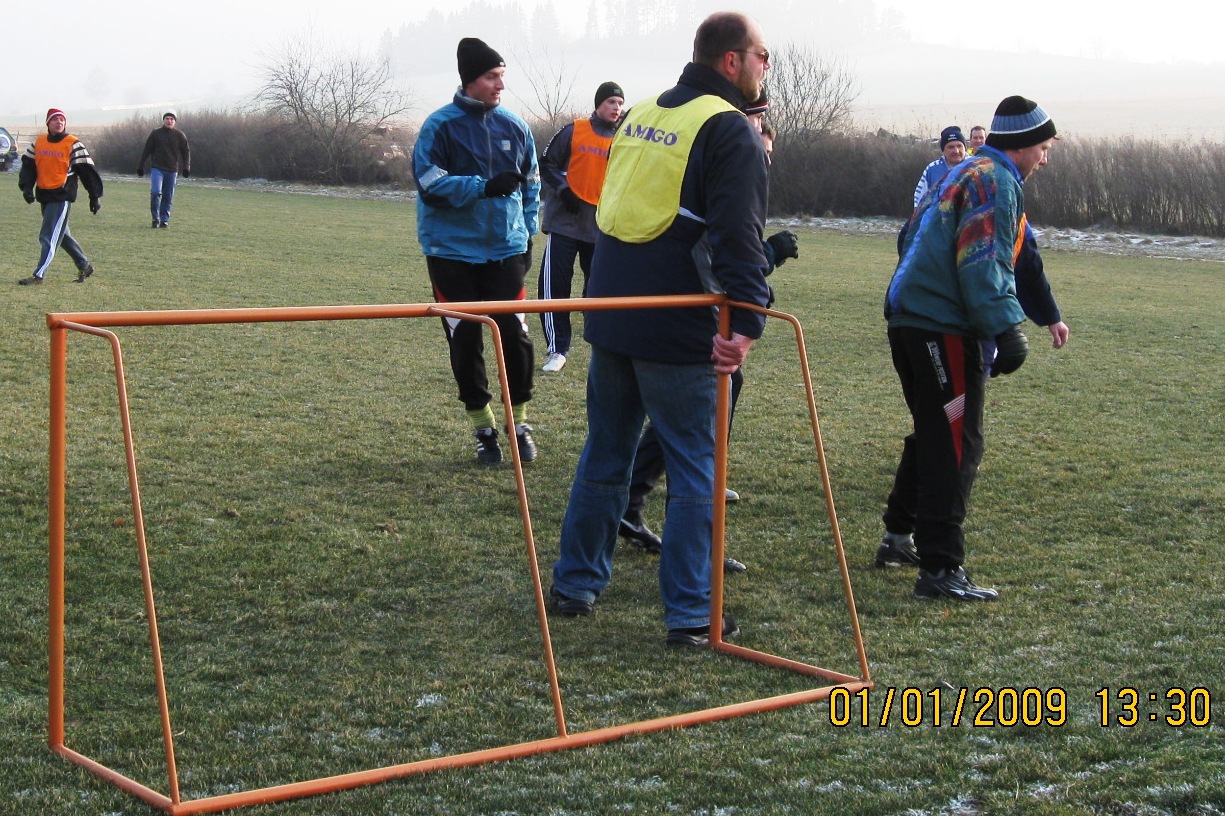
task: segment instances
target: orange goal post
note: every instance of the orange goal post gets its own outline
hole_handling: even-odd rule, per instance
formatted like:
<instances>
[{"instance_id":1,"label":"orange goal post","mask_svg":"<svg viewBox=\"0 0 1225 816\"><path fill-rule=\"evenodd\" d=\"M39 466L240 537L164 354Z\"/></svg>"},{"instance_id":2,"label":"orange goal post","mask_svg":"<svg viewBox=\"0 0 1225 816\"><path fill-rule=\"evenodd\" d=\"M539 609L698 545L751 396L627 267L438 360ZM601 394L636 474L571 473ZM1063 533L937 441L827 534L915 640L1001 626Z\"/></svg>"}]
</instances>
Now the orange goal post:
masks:
<instances>
[{"instance_id":1,"label":"orange goal post","mask_svg":"<svg viewBox=\"0 0 1225 816\"><path fill-rule=\"evenodd\" d=\"M206 813L339 791L423 773L594 745L634 735L693 725L825 700L837 688L853 693L872 685L833 498L802 329L794 316L714 295L683 296L371 305L65 313L47 315L50 342L48 719L50 750L152 806L172 814ZM121 344L115 328L129 327L450 317L484 323L492 334L507 426L513 426L510 397L495 314L661 307L719 307L721 334L730 336L730 308L753 310L793 326L824 494L859 673L846 674L722 641L720 626L711 626L710 647L714 652L817 679L822 685L797 692L575 733L567 730L560 682L554 657L522 466L517 445L509 445L556 726L557 736L275 786L186 800L181 794L144 521ZM105 338L112 350L131 501L168 779L166 793L156 791L67 746L65 739L65 555L67 452L67 355L69 331ZM723 563L727 509L722 498L726 486L730 389L728 375L718 377L712 564ZM711 620L723 619L723 570L711 569Z\"/></svg>"}]
</instances>

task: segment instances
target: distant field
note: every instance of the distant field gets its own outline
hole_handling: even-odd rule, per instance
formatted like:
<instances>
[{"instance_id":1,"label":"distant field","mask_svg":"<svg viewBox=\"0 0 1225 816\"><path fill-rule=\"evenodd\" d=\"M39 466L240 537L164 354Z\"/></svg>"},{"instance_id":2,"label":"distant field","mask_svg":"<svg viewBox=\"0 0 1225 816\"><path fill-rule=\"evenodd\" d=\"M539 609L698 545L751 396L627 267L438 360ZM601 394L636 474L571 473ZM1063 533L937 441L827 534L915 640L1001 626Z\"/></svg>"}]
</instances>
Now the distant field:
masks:
<instances>
[{"instance_id":1,"label":"distant field","mask_svg":"<svg viewBox=\"0 0 1225 816\"><path fill-rule=\"evenodd\" d=\"M987 449L968 525L970 574L1002 590L998 604L962 607L912 599L913 573L870 566L907 415L889 361L879 306L894 254L894 239L801 228L801 255L771 277L779 305L804 323L840 522L876 690L838 727L824 703L246 811L261 816L405 814L1059 814L1220 814L1225 807L1224 577L1219 565L1225 510L1221 465L1225 280L1218 263L1048 252L1045 261L1073 336L1061 352L1031 325L1032 356L1021 370L988 386ZM478 469L436 320L121 329L183 793L190 799L554 735L511 471ZM181 186L170 230L149 230L144 184L110 181L100 216L77 207L71 225L99 272L80 286L61 257L41 287L17 287L36 254L37 212L12 191L1 197L0 370L7 410L0 414L0 611L0 814L138 815L154 812L46 749L48 312L408 302L430 298L410 203ZM110 358L100 339L72 336L69 350L68 743L152 787L166 789ZM740 643L852 673L855 667L792 345L782 325L772 325L751 354L731 452L730 482L745 498L729 511L729 548L750 570L729 578L727 604L745 629ZM664 649L655 560L619 549L616 577L591 619L549 621L572 732L797 690L796 678L705 652L680 654ZM548 574L584 427L584 345L561 375L538 375L530 412L542 456L526 473L540 566ZM951 724L960 688L984 722ZM1200 708L1178 709L1180 689ZM999 707L1015 694L1029 709Z\"/></svg>"}]
</instances>

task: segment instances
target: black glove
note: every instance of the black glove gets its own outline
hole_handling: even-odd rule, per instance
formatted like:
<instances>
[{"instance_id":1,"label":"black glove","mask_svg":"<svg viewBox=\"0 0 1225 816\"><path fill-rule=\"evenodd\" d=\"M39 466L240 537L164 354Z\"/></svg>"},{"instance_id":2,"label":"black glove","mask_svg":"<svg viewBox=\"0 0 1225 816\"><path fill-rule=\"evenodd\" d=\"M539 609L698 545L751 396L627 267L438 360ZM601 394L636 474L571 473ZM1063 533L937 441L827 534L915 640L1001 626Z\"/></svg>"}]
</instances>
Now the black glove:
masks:
<instances>
[{"instance_id":1,"label":"black glove","mask_svg":"<svg viewBox=\"0 0 1225 816\"><path fill-rule=\"evenodd\" d=\"M519 172L507 171L498 174L487 181L484 191L485 198L504 197L511 195L521 184L526 183L526 177Z\"/></svg>"},{"instance_id":2,"label":"black glove","mask_svg":"<svg viewBox=\"0 0 1225 816\"><path fill-rule=\"evenodd\" d=\"M91 198L89 204L89 208L91 213L96 215L101 209L101 204L99 198Z\"/></svg>"},{"instance_id":3,"label":"black glove","mask_svg":"<svg viewBox=\"0 0 1225 816\"><path fill-rule=\"evenodd\" d=\"M22 191L23 197L27 204L31 204L35 202L36 198L33 190L29 189L23 189Z\"/></svg>"},{"instance_id":4,"label":"black glove","mask_svg":"<svg viewBox=\"0 0 1225 816\"><path fill-rule=\"evenodd\" d=\"M1026 359L1029 347L1028 340L1018 324L999 334L995 339L997 346L997 354L991 369L990 375L993 379L1001 374L1010 374L1020 368Z\"/></svg>"},{"instance_id":5,"label":"black glove","mask_svg":"<svg viewBox=\"0 0 1225 816\"><path fill-rule=\"evenodd\" d=\"M184 178L190 178L191 173L190 169L185 168L182 172Z\"/></svg>"},{"instance_id":6,"label":"black glove","mask_svg":"<svg viewBox=\"0 0 1225 816\"><path fill-rule=\"evenodd\" d=\"M766 239L766 243L770 246L774 253L775 266L782 266L787 258L799 258L798 239L793 232L785 230L777 233Z\"/></svg>"},{"instance_id":7,"label":"black glove","mask_svg":"<svg viewBox=\"0 0 1225 816\"><path fill-rule=\"evenodd\" d=\"M143 167L144 166L138 166L137 170L136 171L136 175L139 177L143 177L144 172Z\"/></svg>"},{"instance_id":8,"label":"black glove","mask_svg":"<svg viewBox=\"0 0 1225 816\"><path fill-rule=\"evenodd\" d=\"M579 213L581 208L581 201L575 193L568 187L561 189L558 195L565 210L570 213L575 214Z\"/></svg>"}]
</instances>

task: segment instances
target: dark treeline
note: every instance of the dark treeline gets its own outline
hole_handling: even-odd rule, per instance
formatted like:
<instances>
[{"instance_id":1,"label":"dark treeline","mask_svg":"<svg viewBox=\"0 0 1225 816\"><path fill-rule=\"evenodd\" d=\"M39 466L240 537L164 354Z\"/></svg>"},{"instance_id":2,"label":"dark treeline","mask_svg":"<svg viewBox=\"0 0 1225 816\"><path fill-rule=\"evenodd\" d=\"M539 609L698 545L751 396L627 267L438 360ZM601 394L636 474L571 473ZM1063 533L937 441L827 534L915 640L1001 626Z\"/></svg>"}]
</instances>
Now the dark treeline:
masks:
<instances>
[{"instance_id":1,"label":"dark treeline","mask_svg":"<svg viewBox=\"0 0 1225 816\"><path fill-rule=\"evenodd\" d=\"M1225 236L1225 145L1207 142L1181 144L1177 161L1171 161L1157 140L1125 137L1108 139L1064 139L1055 143L1049 165L1039 170L1026 186L1026 207L1034 224L1078 228L1100 225L1159 234ZM771 174L771 212L772 216L905 217L910 213L914 187L924 166L938 156L934 144L883 134L792 136L777 142ZM320 182L327 168L298 128L270 114L202 110L190 114L194 175L229 179L260 178L278 181ZM346 181L407 189L412 187L410 158L415 134L406 128L373 134L345 161ZM161 123L155 117L135 118L113 126L91 140L91 149L102 170L132 174L148 133ZM552 134L547 126L534 128L541 152Z\"/></svg>"},{"instance_id":2,"label":"dark treeline","mask_svg":"<svg viewBox=\"0 0 1225 816\"><path fill-rule=\"evenodd\" d=\"M1034 224L1083 229L1097 225L1168 235L1225 236L1225 145L1205 141L1180 145L1177 161L1172 161L1159 140L1125 137L1104 139L1061 139L1054 144L1049 163L1026 183L1026 209ZM771 186L772 215L813 215L839 217L883 215L905 218L911 210L915 185L924 166L937 156L934 145L879 135L848 136L831 134L808 141L793 138L779 143L775 150Z\"/></svg>"},{"instance_id":3,"label":"dark treeline","mask_svg":"<svg viewBox=\"0 0 1225 816\"><path fill-rule=\"evenodd\" d=\"M191 145L193 176L235 180L256 178L269 180L314 183L331 182L334 169L302 129L286 118L265 112L241 112L198 110L186 117L179 112ZM411 149L415 134L412 130L381 129L357 145L342 163L342 181L354 184L383 184L399 188L411 180ZM134 173L146 139L151 131L161 125L160 117L155 114L133 118L109 127L90 141L91 153L100 167L107 172Z\"/></svg>"}]
</instances>

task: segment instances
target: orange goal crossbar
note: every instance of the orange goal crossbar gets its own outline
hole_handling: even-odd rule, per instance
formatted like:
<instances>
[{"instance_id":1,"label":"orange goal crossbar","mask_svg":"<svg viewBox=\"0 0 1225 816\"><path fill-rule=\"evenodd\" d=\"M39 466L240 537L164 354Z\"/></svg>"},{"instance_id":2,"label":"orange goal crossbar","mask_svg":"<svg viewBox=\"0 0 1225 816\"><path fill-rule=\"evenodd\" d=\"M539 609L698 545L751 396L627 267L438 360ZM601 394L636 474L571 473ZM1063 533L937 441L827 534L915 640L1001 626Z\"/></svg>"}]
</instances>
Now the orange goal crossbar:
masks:
<instances>
[{"instance_id":1,"label":"orange goal crossbar","mask_svg":"<svg viewBox=\"0 0 1225 816\"><path fill-rule=\"evenodd\" d=\"M148 804L172 814L206 813L338 791L437 770L455 768L598 744L634 735L693 725L824 700L837 688L855 692L872 685L833 498L802 329L797 319L784 313L734 301L720 295L674 296L373 305L143 311L54 313L46 317L51 332L49 470L49 654L48 719L50 748L54 753L88 770ZM140 491L121 346L118 336L108 329L122 327L442 317L483 322L493 334L501 392L508 426L513 426L509 389L495 314L666 307L719 307L721 334L730 337L730 308L751 310L790 323L794 329L823 489L858 665L856 676L723 642L719 626L711 626L710 647L716 652L825 681L826 685L798 692L576 733L567 732L561 689L554 659L522 465L517 445L510 447L557 732L555 737L241 792L184 800L181 796ZM102 337L110 343L114 360L118 399L167 770L168 793L158 792L65 745L65 562L67 443L67 340L69 331ZM711 559L714 564L723 563L727 509L723 497L726 484L730 391L728 374L718 376L714 514ZM723 571L712 568L711 620L723 619Z\"/></svg>"}]
</instances>

